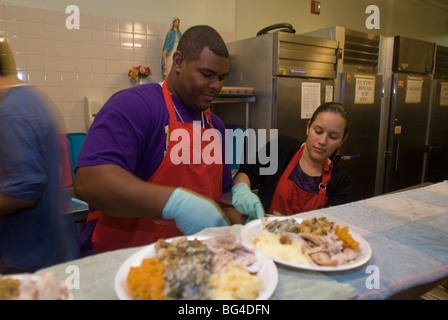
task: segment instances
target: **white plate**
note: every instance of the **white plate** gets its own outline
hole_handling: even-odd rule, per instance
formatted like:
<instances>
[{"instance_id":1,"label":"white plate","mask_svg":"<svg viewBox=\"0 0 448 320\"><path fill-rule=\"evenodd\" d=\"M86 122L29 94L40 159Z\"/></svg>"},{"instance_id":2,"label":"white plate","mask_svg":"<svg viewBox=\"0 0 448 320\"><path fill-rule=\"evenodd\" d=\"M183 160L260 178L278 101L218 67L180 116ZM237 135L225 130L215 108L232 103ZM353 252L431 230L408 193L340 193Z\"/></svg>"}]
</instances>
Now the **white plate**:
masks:
<instances>
[{"instance_id":1,"label":"white plate","mask_svg":"<svg viewBox=\"0 0 448 320\"><path fill-rule=\"evenodd\" d=\"M41 275L29 274L11 274L9 275L4 275L3 278L8 278L15 279L21 281L26 277L30 277L31 280L36 283L40 279ZM68 290L64 293L67 295L60 300L73 300L73 294L69 291Z\"/></svg>"},{"instance_id":2,"label":"white plate","mask_svg":"<svg viewBox=\"0 0 448 320\"><path fill-rule=\"evenodd\" d=\"M372 253L371 247L363 237L351 231L350 232L352 238L360 243L359 254L357 258L345 264L337 266L325 266L301 264L287 261L271 256L272 259L277 262L290 267L303 269L317 271L339 271L352 269L361 266L370 260ZM243 226L241 233L242 243L249 247L256 248L253 242L259 235L263 229L262 219L257 219ZM300 223L304 220L300 218L286 217L277 217L275 218L264 218L269 222L275 220L293 219Z\"/></svg>"},{"instance_id":3,"label":"white plate","mask_svg":"<svg viewBox=\"0 0 448 320\"><path fill-rule=\"evenodd\" d=\"M126 285L126 281L130 267L141 265L142 260L153 257L156 254L154 244L151 244L138 251L126 260L120 267L115 276L115 292L120 300L132 300ZM275 263L265 255L257 251L255 256L265 259L264 264L258 274L263 280L263 288L257 300L266 300L270 298L276 289L278 281L278 272ZM198 239L199 240L203 240L211 238L210 236L187 236L188 240ZM167 241L171 241L173 239L167 239Z\"/></svg>"}]
</instances>

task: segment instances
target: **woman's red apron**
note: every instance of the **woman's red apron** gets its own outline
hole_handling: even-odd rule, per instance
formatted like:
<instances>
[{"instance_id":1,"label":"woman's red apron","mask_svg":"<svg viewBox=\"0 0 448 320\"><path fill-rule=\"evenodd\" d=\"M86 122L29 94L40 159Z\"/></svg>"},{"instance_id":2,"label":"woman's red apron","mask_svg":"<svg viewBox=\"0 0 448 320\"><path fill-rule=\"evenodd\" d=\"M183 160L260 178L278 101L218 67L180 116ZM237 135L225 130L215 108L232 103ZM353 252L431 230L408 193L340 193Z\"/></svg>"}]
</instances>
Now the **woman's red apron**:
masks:
<instances>
[{"instance_id":1,"label":"woman's red apron","mask_svg":"<svg viewBox=\"0 0 448 320\"><path fill-rule=\"evenodd\" d=\"M289 179L290 174L302 156L304 145L302 146L293 158L280 178L275 190L268 214L275 214L290 215L322 208L327 204L326 188L327 184L331 177L331 172L329 168L329 162L328 158L323 167L322 181L319 186L319 194L310 193L302 190L294 182Z\"/></svg>"},{"instance_id":2,"label":"woman's red apron","mask_svg":"<svg viewBox=\"0 0 448 320\"><path fill-rule=\"evenodd\" d=\"M182 187L217 201L222 198L222 177L223 167L222 163L205 164L202 160L200 164L195 164L192 160L194 154L199 155L203 154L204 147L201 142L200 150L193 150L193 132L202 134L206 129L198 124L178 122L176 117L175 108L166 81L163 85L163 92L165 101L169 114L169 135L176 129L182 129L189 133L190 141L169 142L164 158L155 172L147 181L151 183L174 187ZM143 245L155 242L160 238L169 238L183 234L175 225L174 220L161 218L120 218L111 216L95 210L88 215L87 221L98 219L92 237L92 243L96 253L123 248ZM187 143L186 148L190 148L190 160L189 164L182 163L177 165L172 163L170 155L175 145L177 153L182 143ZM213 128L210 118L210 110L207 109L204 114L211 128ZM180 150L184 150L181 146Z\"/></svg>"}]
</instances>

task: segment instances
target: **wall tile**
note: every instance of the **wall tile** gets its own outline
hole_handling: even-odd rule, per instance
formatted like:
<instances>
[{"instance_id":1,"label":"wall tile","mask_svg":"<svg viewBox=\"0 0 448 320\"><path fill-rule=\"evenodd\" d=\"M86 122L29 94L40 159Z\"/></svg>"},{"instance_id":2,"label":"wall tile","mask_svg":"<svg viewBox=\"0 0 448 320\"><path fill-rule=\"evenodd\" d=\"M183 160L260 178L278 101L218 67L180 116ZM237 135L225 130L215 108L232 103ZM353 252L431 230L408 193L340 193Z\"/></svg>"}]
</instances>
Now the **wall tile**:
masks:
<instances>
[{"instance_id":1,"label":"wall tile","mask_svg":"<svg viewBox=\"0 0 448 320\"><path fill-rule=\"evenodd\" d=\"M24 33L26 38L29 39L42 39L43 37L42 29L42 25L41 23L31 22L24 22Z\"/></svg>"},{"instance_id":2,"label":"wall tile","mask_svg":"<svg viewBox=\"0 0 448 320\"><path fill-rule=\"evenodd\" d=\"M133 47L128 47L122 46L120 49L120 60L123 61L132 61L133 59Z\"/></svg>"},{"instance_id":3,"label":"wall tile","mask_svg":"<svg viewBox=\"0 0 448 320\"><path fill-rule=\"evenodd\" d=\"M0 19L5 19L5 7L4 3L0 3Z\"/></svg>"},{"instance_id":4,"label":"wall tile","mask_svg":"<svg viewBox=\"0 0 448 320\"><path fill-rule=\"evenodd\" d=\"M45 70L61 71L61 57L52 55L53 56L47 55L45 55L44 58L44 66Z\"/></svg>"},{"instance_id":5,"label":"wall tile","mask_svg":"<svg viewBox=\"0 0 448 320\"><path fill-rule=\"evenodd\" d=\"M61 74L62 84L63 88L77 88L78 86L78 78L76 73L74 72L66 71L62 71Z\"/></svg>"},{"instance_id":6,"label":"wall tile","mask_svg":"<svg viewBox=\"0 0 448 320\"><path fill-rule=\"evenodd\" d=\"M105 33L104 29L102 30L91 30L90 34L91 40L92 43L101 44L105 44L106 42Z\"/></svg>"},{"instance_id":7,"label":"wall tile","mask_svg":"<svg viewBox=\"0 0 448 320\"><path fill-rule=\"evenodd\" d=\"M43 45L44 55L49 56L60 56L61 48L61 42L57 40L43 40Z\"/></svg>"},{"instance_id":8,"label":"wall tile","mask_svg":"<svg viewBox=\"0 0 448 320\"><path fill-rule=\"evenodd\" d=\"M77 70L77 66L76 63L77 61L75 57L71 57L63 56L61 58L60 64L61 62L61 71L64 72L74 72L74 74Z\"/></svg>"},{"instance_id":9,"label":"wall tile","mask_svg":"<svg viewBox=\"0 0 448 320\"><path fill-rule=\"evenodd\" d=\"M78 82L80 87L87 87L92 88L93 84L93 75L90 69L89 72L79 72L79 69L77 73L78 77Z\"/></svg>"},{"instance_id":10,"label":"wall tile","mask_svg":"<svg viewBox=\"0 0 448 320\"><path fill-rule=\"evenodd\" d=\"M47 71L46 70L45 75L46 86L61 87L62 87L62 82L61 73L58 71Z\"/></svg>"},{"instance_id":11,"label":"wall tile","mask_svg":"<svg viewBox=\"0 0 448 320\"><path fill-rule=\"evenodd\" d=\"M63 41L67 41L74 42L75 38L75 29L69 29L64 26L58 26L59 36L60 40Z\"/></svg>"},{"instance_id":12,"label":"wall tile","mask_svg":"<svg viewBox=\"0 0 448 320\"><path fill-rule=\"evenodd\" d=\"M91 44L89 43L77 43L76 46L76 56L79 57L86 58L90 58L91 56Z\"/></svg>"},{"instance_id":13,"label":"wall tile","mask_svg":"<svg viewBox=\"0 0 448 320\"><path fill-rule=\"evenodd\" d=\"M61 12L53 10L48 10L42 9L41 12L41 16L42 22L46 22L44 23L49 24L59 25L59 20L58 16L62 13ZM64 21L64 26L65 24L65 19Z\"/></svg>"},{"instance_id":14,"label":"wall tile","mask_svg":"<svg viewBox=\"0 0 448 320\"><path fill-rule=\"evenodd\" d=\"M112 31L116 32L120 31L119 26L119 18L107 17L105 19L105 30L108 31Z\"/></svg>"},{"instance_id":15,"label":"wall tile","mask_svg":"<svg viewBox=\"0 0 448 320\"><path fill-rule=\"evenodd\" d=\"M81 28L79 29L75 29L75 40L76 42L85 43L89 43L90 41L90 29L85 28Z\"/></svg>"},{"instance_id":16,"label":"wall tile","mask_svg":"<svg viewBox=\"0 0 448 320\"><path fill-rule=\"evenodd\" d=\"M14 38L9 38L8 42L9 42L12 52L16 54L21 54L25 55L26 53L26 42L25 38L19 37L12 37Z\"/></svg>"},{"instance_id":17,"label":"wall tile","mask_svg":"<svg viewBox=\"0 0 448 320\"><path fill-rule=\"evenodd\" d=\"M119 31L122 32L132 33L133 31L133 21L128 19L119 19Z\"/></svg>"},{"instance_id":18,"label":"wall tile","mask_svg":"<svg viewBox=\"0 0 448 320\"><path fill-rule=\"evenodd\" d=\"M161 81L160 66L161 43L165 37L167 26L155 23L87 14L81 13L81 29L66 29L65 22L68 16L64 11L50 10L0 3L0 35L5 34L15 55L19 77L42 89L56 105L61 114L60 119L68 132L85 132L84 117L84 97L97 96L106 100L116 92L134 85L127 75L130 67L140 64L149 65L153 71L152 82Z\"/></svg>"},{"instance_id":19,"label":"wall tile","mask_svg":"<svg viewBox=\"0 0 448 320\"><path fill-rule=\"evenodd\" d=\"M46 83L45 90L46 93L53 101L55 103L59 106L61 101L62 103L62 87L60 86L51 86Z\"/></svg>"},{"instance_id":20,"label":"wall tile","mask_svg":"<svg viewBox=\"0 0 448 320\"><path fill-rule=\"evenodd\" d=\"M42 22L41 17L41 9L39 8L23 7L23 21L28 22L40 23Z\"/></svg>"},{"instance_id":21,"label":"wall tile","mask_svg":"<svg viewBox=\"0 0 448 320\"><path fill-rule=\"evenodd\" d=\"M27 57L27 69L30 71L39 71L43 72L45 70L44 65L44 59L43 55L39 54L38 55L28 54Z\"/></svg>"},{"instance_id":22,"label":"wall tile","mask_svg":"<svg viewBox=\"0 0 448 320\"><path fill-rule=\"evenodd\" d=\"M79 72L92 73L92 65L90 57L89 58L77 57L76 60L77 71Z\"/></svg>"},{"instance_id":23,"label":"wall tile","mask_svg":"<svg viewBox=\"0 0 448 320\"><path fill-rule=\"evenodd\" d=\"M106 73L106 64L104 59L92 59L92 71L94 75L94 81L95 79L95 75L99 73L103 74Z\"/></svg>"},{"instance_id":24,"label":"wall tile","mask_svg":"<svg viewBox=\"0 0 448 320\"><path fill-rule=\"evenodd\" d=\"M42 37L43 39L54 40L59 40L59 28L54 26L55 25L47 24L43 24L42 31Z\"/></svg>"},{"instance_id":25,"label":"wall tile","mask_svg":"<svg viewBox=\"0 0 448 320\"><path fill-rule=\"evenodd\" d=\"M120 33L117 31L105 31L105 41L107 45L111 45L116 46L120 45Z\"/></svg>"},{"instance_id":26,"label":"wall tile","mask_svg":"<svg viewBox=\"0 0 448 320\"><path fill-rule=\"evenodd\" d=\"M0 35L3 36L7 36L7 34L6 21L4 20L0 20Z\"/></svg>"},{"instance_id":27,"label":"wall tile","mask_svg":"<svg viewBox=\"0 0 448 320\"><path fill-rule=\"evenodd\" d=\"M95 59L99 59L97 58L104 59L106 56L106 45L102 44L93 43L91 46L91 57Z\"/></svg>"},{"instance_id":28,"label":"wall tile","mask_svg":"<svg viewBox=\"0 0 448 320\"><path fill-rule=\"evenodd\" d=\"M6 20L17 21L23 21L23 10L22 6L13 5L11 4L5 4L5 18Z\"/></svg>"},{"instance_id":29,"label":"wall tile","mask_svg":"<svg viewBox=\"0 0 448 320\"><path fill-rule=\"evenodd\" d=\"M147 26L146 22L137 21L133 23L133 32L136 34L142 34L146 35Z\"/></svg>"},{"instance_id":30,"label":"wall tile","mask_svg":"<svg viewBox=\"0 0 448 320\"><path fill-rule=\"evenodd\" d=\"M24 54L14 54L15 64L16 62L16 67L18 71L25 71L27 70L26 63L26 55Z\"/></svg>"},{"instance_id":31,"label":"wall tile","mask_svg":"<svg viewBox=\"0 0 448 320\"><path fill-rule=\"evenodd\" d=\"M36 70L31 70L28 66L29 71L28 72L28 78L27 80L32 84L40 87L44 87L46 83L45 78L45 73L44 71Z\"/></svg>"},{"instance_id":32,"label":"wall tile","mask_svg":"<svg viewBox=\"0 0 448 320\"><path fill-rule=\"evenodd\" d=\"M90 21L90 29L93 30L99 30L104 31L105 29L106 19L105 17L97 16L91 16Z\"/></svg>"},{"instance_id":33,"label":"wall tile","mask_svg":"<svg viewBox=\"0 0 448 320\"><path fill-rule=\"evenodd\" d=\"M9 38L18 37L24 37L25 35L24 29L24 25L22 21L10 20L6 20L6 23L7 35Z\"/></svg>"},{"instance_id":34,"label":"wall tile","mask_svg":"<svg viewBox=\"0 0 448 320\"><path fill-rule=\"evenodd\" d=\"M60 52L62 57L76 57L76 45L74 42L66 41L61 41L60 44Z\"/></svg>"},{"instance_id":35,"label":"wall tile","mask_svg":"<svg viewBox=\"0 0 448 320\"><path fill-rule=\"evenodd\" d=\"M119 60L120 58L120 48L119 46L115 46L107 45L106 48L106 59L109 60Z\"/></svg>"}]
</instances>

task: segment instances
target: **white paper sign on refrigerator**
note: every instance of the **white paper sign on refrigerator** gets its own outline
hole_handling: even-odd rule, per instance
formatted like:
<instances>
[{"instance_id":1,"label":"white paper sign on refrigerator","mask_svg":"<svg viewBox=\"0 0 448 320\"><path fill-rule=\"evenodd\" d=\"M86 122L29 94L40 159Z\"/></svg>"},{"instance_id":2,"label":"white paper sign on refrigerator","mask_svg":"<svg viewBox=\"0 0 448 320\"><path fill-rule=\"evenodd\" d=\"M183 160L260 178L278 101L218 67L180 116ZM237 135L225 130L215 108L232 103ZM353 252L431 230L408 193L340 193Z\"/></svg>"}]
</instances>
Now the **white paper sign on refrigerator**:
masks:
<instances>
[{"instance_id":1,"label":"white paper sign on refrigerator","mask_svg":"<svg viewBox=\"0 0 448 320\"><path fill-rule=\"evenodd\" d=\"M355 94L355 99L354 103L357 104L374 104L375 88L375 77L358 76L354 76L356 77Z\"/></svg>"},{"instance_id":2,"label":"white paper sign on refrigerator","mask_svg":"<svg viewBox=\"0 0 448 320\"><path fill-rule=\"evenodd\" d=\"M422 98L423 79L419 78L409 78L407 81L406 92L405 103L420 103Z\"/></svg>"},{"instance_id":3,"label":"white paper sign on refrigerator","mask_svg":"<svg viewBox=\"0 0 448 320\"><path fill-rule=\"evenodd\" d=\"M302 82L301 89L301 119L307 119L311 118L314 111L318 108L321 103L321 84L318 82Z\"/></svg>"}]
</instances>

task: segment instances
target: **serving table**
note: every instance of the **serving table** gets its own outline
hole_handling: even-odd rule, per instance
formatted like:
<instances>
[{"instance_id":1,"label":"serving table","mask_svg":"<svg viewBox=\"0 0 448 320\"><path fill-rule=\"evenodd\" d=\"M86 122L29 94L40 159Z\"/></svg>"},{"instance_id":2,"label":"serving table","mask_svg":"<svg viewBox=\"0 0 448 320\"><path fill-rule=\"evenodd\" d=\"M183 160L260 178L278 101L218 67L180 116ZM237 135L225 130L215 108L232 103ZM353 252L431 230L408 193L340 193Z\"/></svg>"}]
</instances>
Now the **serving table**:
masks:
<instances>
[{"instance_id":1,"label":"serving table","mask_svg":"<svg viewBox=\"0 0 448 320\"><path fill-rule=\"evenodd\" d=\"M277 264L278 272L278 284L272 299L284 300L299 299L386 299L415 290L415 295L411 298L416 298L424 292L422 288L448 277L448 180L425 187L375 197L334 207L304 213L296 216L304 219L315 216L326 216L329 220L342 221L352 230L363 237L372 248L372 256L366 264L350 270L333 272L321 272L297 269ZM142 248L138 247L113 251L84 258L53 266L36 272L40 274L50 271L56 271L60 279L69 279L77 272L79 282L71 289L74 299L117 299L114 289L114 277L121 264L129 257ZM223 232L226 228L207 228L197 235L217 235ZM239 239L243 225L235 224L230 227Z\"/></svg>"}]
</instances>

